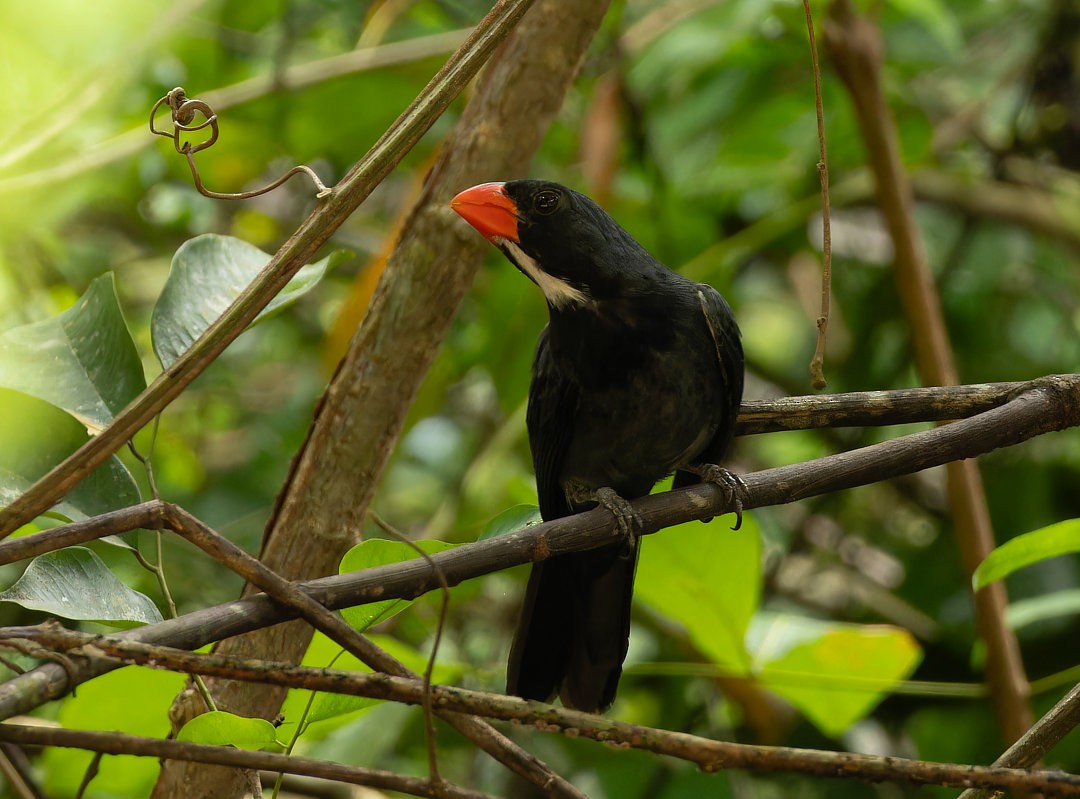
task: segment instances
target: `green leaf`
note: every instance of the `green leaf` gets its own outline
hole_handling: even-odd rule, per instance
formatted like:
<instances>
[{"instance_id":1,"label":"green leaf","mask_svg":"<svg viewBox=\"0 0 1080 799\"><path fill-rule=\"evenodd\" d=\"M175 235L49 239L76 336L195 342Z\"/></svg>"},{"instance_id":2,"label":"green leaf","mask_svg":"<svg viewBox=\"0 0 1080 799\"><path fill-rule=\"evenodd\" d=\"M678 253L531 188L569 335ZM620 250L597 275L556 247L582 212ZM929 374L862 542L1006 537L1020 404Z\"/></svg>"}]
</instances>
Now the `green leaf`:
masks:
<instances>
[{"instance_id":1,"label":"green leaf","mask_svg":"<svg viewBox=\"0 0 1080 799\"><path fill-rule=\"evenodd\" d=\"M413 546L404 542L381 539L368 539L353 547L343 556L339 569L342 574L383 565L396 563L421 557ZM362 631L374 624L392 617L407 608L414 600L393 599L342 609L342 616L357 630ZM429 554L452 548L453 544L430 539L415 542L416 546Z\"/></svg>"},{"instance_id":2,"label":"green leaf","mask_svg":"<svg viewBox=\"0 0 1080 799\"><path fill-rule=\"evenodd\" d=\"M99 431L146 386L142 365L118 302L112 272L94 279L85 293L71 308L55 317L6 331L0 337L0 386L26 393L67 411L93 432Z\"/></svg>"},{"instance_id":3,"label":"green leaf","mask_svg":"<svg viewBox=\"0 0 1080 799\"><path fill-rule=\"evenodd\" d=\"M34 558L20 578L8 589L0 593L0 601L10 601L27 608L71 619L112 623L155 623L163 618L151 599L121 583L95 553L83 547L70 547Z\"/></svg>"},{"instance_id":4,"label":"green leaf","mask_svg":"<svg viewBox=\"0 0 1080 799\"><path fill-rule=\"evenodd\" d=\"M272 256L241 240L226 236L207 234L188 240L178 249L173 258L168 278L155 307L151 321L151 335L155 352L165 369L175 362L191 345L226 309L268 263ZM256 324L296 300L315 286L328 270L350 256L349 252L337 251L317 262L303 267L255 319Z\"/></svg>"},{"instance_id":5,"label":"green leaf","mask_svg":"<svg viewBox=\"0 0 1080 799\"><path fill-rule=\"evenodd\" d=\"M1017 536L991 551L984 561L977 567L972 577L973 590L978 590L1022 568L1053 557L1080 551L1080 519L1071 519Z\"/></svg>"},{"instance_id":6,"label":"green leaf","mask_svg":"<svg viewBox=\"0 0 1080 799\"><path fill-rule=\"evenodd\" d=\"M921 648L906 630L884 625L860 625L829 622L792 615L762 612L755 616L748 635L748 645L752 653L754 671L761 683L796 707L826 735L838 735L871 712L892 688L910 675L921 659Z\"/></svg>"},{"instance_id":7,"label":"green leaf","mask_svg":"<svg viewBox=\"0 0 1080 799\"><path fill-rule=\"evenodd\" d=\"M519 531L535 525L541 523L542 519L537 505L521 504L510 507L490 520L478 537L478 541Z\"/></svg>"},{"instance_id":8,"label":"green leaf","mask_svg":"<svg viewBox=\"0 0 1080 799\"><path fill-rule=\"evenodd\" d=\"M243 717L224 711L211 711L195 717L186 723L177 734L177 740L203 744L222 746L230 745L241 749L250 750L282 751L285 747L277 740L275 727L267 720L260 718Z\"/></svg>"},{"instance_id":9,"label":"green leaf","mask_svg":"<svg viewBox=\"0 0 1080 799\"><path fill-rule=\"evenodd\" d=\"M656 535L643 537L635 590L636 597L656 612L683 626L697 650L717 664L740 673L745 671L749 664L744 642L746 631L759 602L761 586L761 547L759 530L752 517L744 515L741 530L731 531L725 518L706 524L695 521L670 528Z\"/></svg>"},{"instance_id":10,"label":"green leaf","mask_svg":"<svg viewBox=\"0 0 1080 799\"><path fill-rule=\"evenodd\" d=\"M0 505L7 505L56 465L89 439L86 428L71 416L48 403L17 392L0 389ZM118 458L112 456L77 485L52 509L68 519L78 520L138 503L141 497L134 479Z\"/></svg>"}]
</instances>

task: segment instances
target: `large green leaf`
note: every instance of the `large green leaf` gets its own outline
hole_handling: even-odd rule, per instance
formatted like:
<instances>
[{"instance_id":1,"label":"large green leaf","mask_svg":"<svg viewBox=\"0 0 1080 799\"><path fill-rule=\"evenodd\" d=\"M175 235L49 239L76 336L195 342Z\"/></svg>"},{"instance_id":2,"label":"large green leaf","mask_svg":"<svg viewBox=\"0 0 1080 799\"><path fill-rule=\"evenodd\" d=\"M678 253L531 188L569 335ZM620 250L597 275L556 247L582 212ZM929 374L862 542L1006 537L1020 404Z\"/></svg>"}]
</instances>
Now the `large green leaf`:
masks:
<instances>
[{"instance_id":1,"label":"large green leaf","mask_svg":"<svg viewBox=\"0 0 1080 799\"><path fill-rule=\"evenodd\" d=\"M744 672L749 664L744 642L747 627L758 605L761 587L761 549L759 529L751 516L744 515L740 531L729 530L725 518L706 524L696 521L676 526L643 539L635 590L636 597L654 610L683 626L697 649L716 664L738 672Z\"/></svg>"},{"instance_id":2,"label":"large green leaf","mask_svg":"<svg viewBox=\"0 0 1080 799\"><path fill-rule=\"evenodd\" d=\"M922 654L919 645L905 629L882 625L859 625L830 622L798 616L763 612L755 616L747 636L754 672L760 682L802 711L811 722L828 735L838 735L872 711L894 686L909 676L920 661Z\"/></svg>"},{"instance_id":3,"label":"large green leaf","mask_svg":"<svg viewBox=\"0 0 1080 799\"><path fill-rule=\"evenodd\" d=\"M94 279L85 293L70 309L54 317L7 331L0 336L0 386L20 391L43 400L69 412L93 432L99 431L120 410L146 386L141 362L119 306L112 272Z\"/></svg>"},{"instance_id":4,"label":"large green leaf","mask_svg":"<svg viewBox=\"0 0 1080 799\"><path fill-rule=\"evenodd\" d=\"M219 746L229 745L248 750L282 751L284 747L277 739L275 726L265 719L240 716L224 711L212 711L198 715L183 725L176 737L177 740Z\"/></svg>"},{"instance_id":5,"label":"large green leaf","mask_svg":"<svg viewBox=\"0 0 1080 799\"><path fill-rule=\"evenodd\" d=\"M8 589L0 593L0 601L10 601L27 608L77 620L118 623L129 627L133 623L153 623L163 620L160 612L149 598L123 584L94 552L82 547L70 547L34 558L21 577Z\"/></svg>"},{"instance_id":6,"label":"large green leaf","mask_svg":"<svg viewBox=\"0 0 1080 799\"><path fill-rule=\"evenodd\" d=\"M7 505L38 479L89 439L86 428L71 416L48 403L17 392L0 389L0 504ZM117 457L113 456L80 482L54 509L68 519L77 520L135 504L140 501L139 491L133 478Z\"/></svg>"},{"instance_id":7,"label":"large green leaf","mask_svg":"<svg viewBox=\"0 0 1080 799\"><path fill-rule=\"evenodd\" d=\"M191 345L226 309L268 263L272 256L237 238L212 234L205 234L189 240L178 249L173 258L168 278L154 309L151 322L151 335L155 352L165 368L176 361ZM303 267L286 286L256 318L254 324L296 300L315 286L328 270L350 255L345 251L337 251L317 262Z\"/></svg>"},{"instance_id":8,"label":"large green leaf","mask_svg":"<svg viewBox=\"0 0 1080 799\"><path fill-rule=\"evenodd\" d=\"M1015 571L1043 560L1070 553L1080 552L1080 519L1071 519L1017 536L991 551L984 561L976 568L972 581L974 589L978 590L993 582L1004 578Z\"/></svg>"},{"instance_id":9,"label":"large green leaf","mask_svg":"<svg viewBox=\"0 0 1080 799\"><path fill-rule=\"evenodd\" d=\"M351 548L343 557L339 567L339 573L345 573L404 561L420 557L413 545L398 541L379 539L368 539ZM343 609L342 616L356 629L362 631L374 624L387 619L399 613L409 606L413 600L392 599ZM430 539L415 542L417 547L429 554L452 548L453 544Z\"/></svg>"}]
</instances>

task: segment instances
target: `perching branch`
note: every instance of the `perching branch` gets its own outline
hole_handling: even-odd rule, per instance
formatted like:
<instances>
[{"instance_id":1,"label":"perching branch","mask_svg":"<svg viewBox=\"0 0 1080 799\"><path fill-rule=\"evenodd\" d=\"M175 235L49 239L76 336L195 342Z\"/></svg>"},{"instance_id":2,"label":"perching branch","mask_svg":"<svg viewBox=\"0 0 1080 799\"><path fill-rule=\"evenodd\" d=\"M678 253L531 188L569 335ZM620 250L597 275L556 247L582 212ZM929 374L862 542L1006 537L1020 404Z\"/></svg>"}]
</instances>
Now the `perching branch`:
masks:
<instances>
[{"instance_id":1,"label":"perching branch","mask_svg":"<svg viewBox=\"0 0 1080 799\"><path fill-rule=\"evenodd\" d=\"M1080 374L1036 380L1002 406L955 423L802 463L769 469L742 476L748 492L743 498L744 509L776 505L893 478L960 459L971 458L1042 434L1080 425ZM449 585L526 562L594 548L619 540L619 532L609 512L594 510L430 556ZM298 611L282 606L263 593L118 634L121 639L190 649L297 617ZM440 581L426 560L417 560L298 583L296 587L330 609L394 598L414 598L439 587ZM115 666L97 661L74 667L70 680L61 665L47 663L0 685L0 719L23 713L72 690L77 684L110 670ZM703 484L643 498L634 502L647 534L687 521L721 515L731 511L717 487ZM10 552L20 541L0 544L0 552ZM64 528L86 534L86 522Z\"/></svg>"},{"instance_id":2,"label":"perching branch","mask_svg":"<svg viewBox=\"0 0 1080 799\"><path fill-rule=\"evenodd\" d=\"M1027 391L1041 389L1049 383L1068 389L1080 379L1080 375L1065 374L1027 381L930 387L824 395L810 395L743 402L736 425L737 436L783 431L864 426L879 426L961 420L1000 407ZM221 544L206 539L200 531L205 526L182 509L168 503L150 501L31 535L0 542L0 566L66 547L141 528L155 528L159 524L180 534L249 581L259 583L259 578L239 558L223 553L219 546L233 546L227 541ZM192 525L186 525L183 519L191 519ZM240 553L243 559L251 558L245 553Z\"/></svg>"}]
</instances>

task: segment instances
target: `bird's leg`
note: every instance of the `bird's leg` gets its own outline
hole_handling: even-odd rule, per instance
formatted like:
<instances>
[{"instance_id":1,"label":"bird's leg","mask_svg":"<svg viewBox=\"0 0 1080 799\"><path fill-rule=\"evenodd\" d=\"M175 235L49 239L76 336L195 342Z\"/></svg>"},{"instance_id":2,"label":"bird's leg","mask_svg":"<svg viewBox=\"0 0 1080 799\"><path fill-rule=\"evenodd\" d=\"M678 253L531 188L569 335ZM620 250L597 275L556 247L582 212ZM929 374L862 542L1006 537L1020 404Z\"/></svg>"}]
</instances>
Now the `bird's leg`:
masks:
<instances>
[{"instance_id":1,"label":"bird's leg","mask_svg":"<svg viewBox=\"0 0 1080 799\"><path fill-rule=\"evenodd\" d=\"M565 486L567 498L574 504L594 502L611 512L624 539L625 545L624 558L632 555L637 545L637 540L643 530L643 521L627 500L610 487L591 489L579 483L571 482Z\"/></svg>"},{"instance_id":2,"label":"bird's leg","mask_svg":"<svg viewBox=\"0 0 1080 799\"><path fill-rule=\"evenodd\" d=\"M685 470L697 475L703 482L715 485L724 492L726 502L731 505L736 516L736 520L731 529L736 531L741 527L743 506L742 498L747 492L746 485L739 476L715 464L704 463L685 467Z\"/></svg>"}]
</instances>

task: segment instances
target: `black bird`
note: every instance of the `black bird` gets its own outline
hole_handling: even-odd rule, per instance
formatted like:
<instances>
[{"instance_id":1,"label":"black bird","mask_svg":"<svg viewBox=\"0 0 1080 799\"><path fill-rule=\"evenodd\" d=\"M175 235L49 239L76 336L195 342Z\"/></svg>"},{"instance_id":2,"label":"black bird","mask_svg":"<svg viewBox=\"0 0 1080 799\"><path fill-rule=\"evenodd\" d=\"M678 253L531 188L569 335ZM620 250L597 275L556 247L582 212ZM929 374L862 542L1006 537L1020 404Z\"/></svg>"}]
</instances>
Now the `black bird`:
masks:
<instances>
[{"instance_id":1,"label":"black bird","mask_svg":"<svg viewBox=\"0 0 1080 799\"><path fill-rule=\"evenodd\" d=\"M600 503L614 512L628 540L586 552L556 556L534 565L508 666L508 693L548 702L557 692L566 706L593 712L612 704L628 645L633 581L637 558L634 514L626 500L647 495L657 481L674 472L676 488L708 479L725 486L737 498L738 479L717 466L729 447L742 394L744 363L739 331L727 301L712 287L690 281L661 264L591 199L559 184L532 180L481 184L457 194L450 206L505 254L514 265L544 292L551 320L539 337L526 416L542 519L562 518Z\"/></svg>"}]
</instances>

